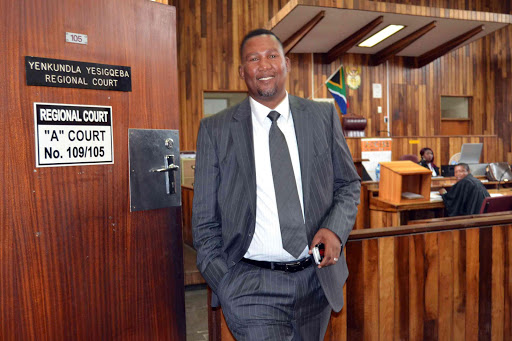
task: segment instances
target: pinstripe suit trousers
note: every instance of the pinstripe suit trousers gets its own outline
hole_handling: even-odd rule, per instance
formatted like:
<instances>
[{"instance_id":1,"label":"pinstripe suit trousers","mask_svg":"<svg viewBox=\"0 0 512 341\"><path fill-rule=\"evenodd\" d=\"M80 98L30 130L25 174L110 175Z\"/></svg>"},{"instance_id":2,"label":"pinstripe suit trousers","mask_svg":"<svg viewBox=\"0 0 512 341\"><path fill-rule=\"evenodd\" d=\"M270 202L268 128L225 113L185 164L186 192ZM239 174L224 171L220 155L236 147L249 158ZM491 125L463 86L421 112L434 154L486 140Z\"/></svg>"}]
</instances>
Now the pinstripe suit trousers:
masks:
<instances>
[{"instance_id":1,"label":"pinstripe suit trousers","mask_svg":"<svg viewBox=\"0 0 512 341\"><path fill-rule=\"evenodd\" d=\"M226 321L230 329L237 340L291 340L295 341L304 340L323 340L324 335L330 318L331 310L315 272L314 265L301 271L293 273L265 269L243 262L238 262L224 277L220 283L218 290L218 294Z\"/></svg>"}]
</instances>

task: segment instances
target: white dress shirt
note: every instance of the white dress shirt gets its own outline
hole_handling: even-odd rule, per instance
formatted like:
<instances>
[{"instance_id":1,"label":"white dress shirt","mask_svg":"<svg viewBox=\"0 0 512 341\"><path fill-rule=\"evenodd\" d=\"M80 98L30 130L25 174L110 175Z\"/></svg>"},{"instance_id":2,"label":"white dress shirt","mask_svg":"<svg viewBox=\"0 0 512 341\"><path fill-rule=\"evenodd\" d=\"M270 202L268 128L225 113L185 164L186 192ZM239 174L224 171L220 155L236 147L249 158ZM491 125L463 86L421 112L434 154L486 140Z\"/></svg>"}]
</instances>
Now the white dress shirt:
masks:
<instances>
[{"instance_id":1,"label":"white dress shirt","mask_svg":"<svg viewBox=\"0 0 512 341\"><path fill-rule=\"evenodd\" d=\"M292 114L290 110L288 92L285 98L274 110L269 108L250 98L250 103L252 115L253 136L256 178L256 223L254 236L244 257L255 260L283 262L295 260L293 256L283 249L271 165L269 146L269 132L272 122L267 116L271 110L279 112L281 116L277 120L278 126L285 136L289 149L302 211L304 217L303 193L298 148ZM304 250L298 259L308 256L309 248L306 244Z\"/></svg>"},{"instance_id":2,"label":"white dress shirt","mask_svg":"<svg viewBox=\"0 0 512 341\"><path fill-rule=\"evenodd\" d=\"M431 163L427 163L428 166L432 173L432 176L436 176L438 175L433 167Z\"/></svg>"}]
</instances>

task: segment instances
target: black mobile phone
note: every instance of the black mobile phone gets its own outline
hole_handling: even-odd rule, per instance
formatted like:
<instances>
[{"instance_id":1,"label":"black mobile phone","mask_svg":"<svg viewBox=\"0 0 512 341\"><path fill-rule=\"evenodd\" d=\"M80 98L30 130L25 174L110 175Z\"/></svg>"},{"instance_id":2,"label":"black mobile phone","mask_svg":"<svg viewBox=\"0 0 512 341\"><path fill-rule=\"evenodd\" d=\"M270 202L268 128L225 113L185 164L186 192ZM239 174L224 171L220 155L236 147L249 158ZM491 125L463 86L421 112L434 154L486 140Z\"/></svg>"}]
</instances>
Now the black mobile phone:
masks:
<instances>
[{"instance_id":1,"label":"black mobile phone","mask_svg":"<svg viewBox=\"0 0 512 341\"><path fill-rule=\"evenodd\" d=\"M323 259L325 250L324 244L322 243L320 243L316 245L315 246L313 249L313 257L315 261L316 264L320 264Z\"/></svg>"}]
</instances>

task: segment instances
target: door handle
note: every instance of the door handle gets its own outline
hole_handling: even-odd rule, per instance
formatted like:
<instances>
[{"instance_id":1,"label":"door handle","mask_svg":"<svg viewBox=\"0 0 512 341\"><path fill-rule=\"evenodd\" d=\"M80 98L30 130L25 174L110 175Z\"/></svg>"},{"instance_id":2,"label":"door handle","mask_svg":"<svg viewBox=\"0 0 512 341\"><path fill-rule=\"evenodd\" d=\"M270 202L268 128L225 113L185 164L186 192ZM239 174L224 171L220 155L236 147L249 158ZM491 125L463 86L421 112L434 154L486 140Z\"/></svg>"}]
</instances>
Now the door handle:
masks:
<instances>
[{"instance_id":1,"label":"door handle","mask_svg":"<svg viewBox=\"0 0 512 341\"><path fill-rule=\"evenodd\" d=\"M154 172L167 172L174 171L179 169L179 167L178 165L170 164L168 167L164 168L157 169L153 170L150 171Z\"/></svg>"},{"instance_id":2,"label":"door handle","mask_svg":"<svg viewBox=\"0 0 512 341\"><path fill-rule=\"evenodd\" d=\"M175 194L176 192L176 181L175 174L174 172L178 170L180 168L179 166L174 164L174 155L167 155L165 158L166 164L167 165L162 168L161 168L150 170L150 172L167 173L166 184L167 190L167 194Z\"/></svg>"}]
</instances>

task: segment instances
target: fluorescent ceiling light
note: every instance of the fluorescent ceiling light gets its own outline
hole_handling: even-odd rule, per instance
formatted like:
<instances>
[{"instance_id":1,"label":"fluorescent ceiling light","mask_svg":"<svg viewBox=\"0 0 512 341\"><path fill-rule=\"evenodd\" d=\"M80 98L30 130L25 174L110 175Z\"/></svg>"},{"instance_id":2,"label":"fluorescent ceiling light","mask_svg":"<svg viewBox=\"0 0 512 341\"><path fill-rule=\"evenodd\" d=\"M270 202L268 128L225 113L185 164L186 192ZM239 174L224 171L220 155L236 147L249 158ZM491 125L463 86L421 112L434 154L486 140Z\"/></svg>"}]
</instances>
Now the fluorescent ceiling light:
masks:
<instances>
[{"instance_id":1,"label":"fluorescent ceiling light","mask_svg":"<svg viewBox=\"0 0 512 341\"><path fill-rule=\"evenodd\" d=\"M360 47L372 47L376 45L389 37L399 31L405 27L404 25L389 25L373 35L358 45Z\"/></svg>"}]
</instances>

